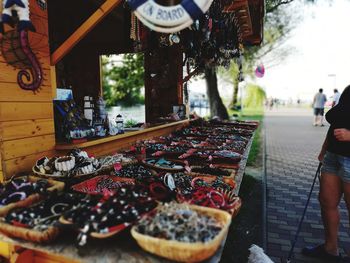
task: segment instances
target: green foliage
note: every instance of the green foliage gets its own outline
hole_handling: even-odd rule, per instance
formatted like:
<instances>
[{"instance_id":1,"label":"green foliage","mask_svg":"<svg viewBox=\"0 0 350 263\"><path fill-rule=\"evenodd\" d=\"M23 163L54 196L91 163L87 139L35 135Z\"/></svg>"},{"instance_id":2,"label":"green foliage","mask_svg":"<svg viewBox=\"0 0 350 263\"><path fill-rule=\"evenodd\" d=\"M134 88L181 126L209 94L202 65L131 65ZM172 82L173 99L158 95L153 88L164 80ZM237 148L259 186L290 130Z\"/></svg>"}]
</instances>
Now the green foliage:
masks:
<instances>
[{"instance_id":1,"label":"green foliage","mask_svg":"<svg viewBox=\"0 0 350 263\"><path fill-rule=\"evenodd\" d=\"M125 121L124 126L126 128L131 128L139 123L135 120L133 119L129 119Z\"/></svg>"},{"instance_id":2,"label":"green foliage","mask_svg":"<svg viewBox=\"0 0 350 263\"><path fill-rule=\"evenodd\" d=\"M144 87L144 58L142 53L138 53L136 54L127 54L123 55L121 61L114 62L111 58L105 57L102 58L102 63L103 77L102 81L104 96L107 106L116 106L114 105L130 106L144 103L144 98L140 90Z\"/></svg>"},{"instance_id":3,"label":"green foliage","mask_svg":"<svg viewBox=\"0 0 350 263\"><path fill-rule=\"evenodd\" d=\"M260 121L260 124L258 128L255 133L248 159L247 164L249 166L258 166L260 165L260 161L258 159L261 153L262 149L262 144L263 140L262 135L262 130L263 120L264 116L263 107L255 107L251 108L245 108L241 117L239 118L242 120L253 120Z\"/></svg>"},{"instance_id":4,"label":"green foliage","mask_svg":"<svg viewBox=\"0 0 350 263\"><path fill-rule=\"evenodd\" d=\"M243 101L244 107L253 108L261 108L263 105L266 96L265 92L260 86L252 84L248 84L246 88L245 89L245 96Z\"/></svg>"}]
</instances>

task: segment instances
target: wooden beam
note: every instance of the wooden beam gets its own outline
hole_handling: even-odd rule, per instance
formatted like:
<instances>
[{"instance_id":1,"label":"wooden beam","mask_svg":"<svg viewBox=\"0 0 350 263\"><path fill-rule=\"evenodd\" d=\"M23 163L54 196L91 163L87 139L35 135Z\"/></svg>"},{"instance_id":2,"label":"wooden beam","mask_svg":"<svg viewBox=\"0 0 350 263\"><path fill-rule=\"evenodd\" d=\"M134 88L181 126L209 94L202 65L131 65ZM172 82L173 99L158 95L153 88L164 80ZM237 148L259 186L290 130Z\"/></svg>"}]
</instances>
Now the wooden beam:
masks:
<instances>
[{"instance_id":1,"label":"wooden beam","mask_svg":"<svg viewBox=\"0 0 350 263\"><path fill-rule=\"evenodd\" d=\"M75 46L96 26L117 6L123 1L121 0L106 0L95 12L66 40L64 42L61 46L54 51L51 57L51 65L55 65Z\"/></svg>"}]
</instances>

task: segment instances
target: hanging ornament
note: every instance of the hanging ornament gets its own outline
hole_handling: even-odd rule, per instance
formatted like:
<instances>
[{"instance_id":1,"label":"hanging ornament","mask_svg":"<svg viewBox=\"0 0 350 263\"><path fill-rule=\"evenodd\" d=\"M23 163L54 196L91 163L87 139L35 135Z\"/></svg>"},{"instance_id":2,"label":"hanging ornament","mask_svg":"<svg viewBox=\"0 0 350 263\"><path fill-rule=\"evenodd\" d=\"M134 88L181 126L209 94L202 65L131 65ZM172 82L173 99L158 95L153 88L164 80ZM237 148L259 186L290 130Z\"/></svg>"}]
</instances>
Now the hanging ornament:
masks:
<instances>
[{"instance_id":1,"label":"hanging ornament","mask_svg":"<svg viewBox=\"0 0 350 263\"><path fill-rule=\"evenodd\" d=\"M180 4L172 6L165 6L157 4L154 0L128 0L129 5L141 22L152 30L159 32L166 33L174 33L180 31L185 28L190 26L196 19L200 17L206 12L207 12L213 0L182 0Z\"/></svg>"},{"instance_id":2,"label":"hanging ornament","mask_svg":"<svg viewBox=\"0 0 350 263\"><path fill-rule=\"evenodd\" d=\"M265 71L265 70L264 66L261 62L257 67L255 71L255 76L259 78L260 78L264 77Z\"/></svg>"},{"instance_id":3,"label":"hanging ornament","mask_svg":"<svg viewBox=\"0 0 350 263\"><path fill-rule=\"evenodd\" d=\"M133 12L131 15L131 22L130 35L130 39L134 41L138 40L137 39L136 34L136 23L137 23L136 19L137 19L134 14Z\"/></svg>"},{"instance_id":4,"label":"hanging ornament","mask_svg":"<svg viewBox=\"0 0 350 263\"><path fill-rule=\"evenodd\" d=\"M13 12L16 12L19 19L18 28L17 26L18 31L26 30L35 31L35 29L31 21L30 22L30 17L29 0L3 0L2 21L2 22L10 25L11 26L15 25L14 24L13 17Z\"/></svg>"}]
</instances>

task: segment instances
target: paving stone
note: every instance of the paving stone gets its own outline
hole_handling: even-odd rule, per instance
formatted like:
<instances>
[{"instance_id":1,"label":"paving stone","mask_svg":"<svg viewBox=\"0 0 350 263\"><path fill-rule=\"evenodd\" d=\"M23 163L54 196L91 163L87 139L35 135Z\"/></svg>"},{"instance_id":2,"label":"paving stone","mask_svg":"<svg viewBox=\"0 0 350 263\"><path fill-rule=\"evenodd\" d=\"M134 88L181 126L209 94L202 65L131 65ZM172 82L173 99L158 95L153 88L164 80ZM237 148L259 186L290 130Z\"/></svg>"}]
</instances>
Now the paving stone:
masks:
<instances>
[{"instance_id":1,"label":"paving stone","mask_svg":"<svg viewBox=\"0 0 350 263\"><path fill-rule=\"evenodd\" d=\"M309 111L309 116L305 114L305 110L298 109L298 113L292 114L290 110L287 117L280 113L270 113L266 115L264 123L266 130L266 150L267 188L267 228L268 242L267 253L274 262L279 262L282 256L286 257L297 229L298 224L304 209L311 186L318 164L317 157L327 131L327 129L312 126L312 110ZM301 255L301 251L304 246L311 246L323 241L323 228L318 197L319 187L317 181L308 207L304 223L297 243L294 252L294 260L291 262L306 263L324 262L322 261L308 258ZM340 251L350 249L350 235L347 210L343 199L340 206L341 222L339 231Z\"/></svg>"}]
</instances>

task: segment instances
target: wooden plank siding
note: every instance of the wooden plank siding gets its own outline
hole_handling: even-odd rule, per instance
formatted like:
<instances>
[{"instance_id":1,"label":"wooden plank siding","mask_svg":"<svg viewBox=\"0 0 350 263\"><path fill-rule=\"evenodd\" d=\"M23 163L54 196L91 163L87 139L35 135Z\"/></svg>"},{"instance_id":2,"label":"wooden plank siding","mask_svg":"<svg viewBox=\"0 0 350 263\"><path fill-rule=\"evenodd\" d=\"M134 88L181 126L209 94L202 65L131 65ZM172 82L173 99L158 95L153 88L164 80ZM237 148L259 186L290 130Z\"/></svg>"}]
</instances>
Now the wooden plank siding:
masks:
<instances>
[{"instance_id":1,"label":"wooden plank siding","mask_svg":"<svg viewBox=\"0 0 350 263\"><path fill-rule=\"evenodd\" d=\"M8 66L6 63L2 68L3 70L0 71L0 82L7 83L17 83L17 77L18 71L13 68L12 66ZM51 72L50 74L50 69L43 69L43 80L42 85L45 86L50 86L51 84L50 79ZM25 92L29 93L29 92L33 93L32 91L28 91L22 90ZM41 90L37 91L40 92L40 91Z\"/></svg>"},{"instance_id":2,"label":"wooden plank siding","mask_svg":"<svg viewBox=\"0 0 350 263\"><path fill-rule=\"evenodd\" d=\"M36 153L7 160L3 160L4 174L5 178L9 178L13 175L22 172L31 172L32 168L36 161L37 160L44 156L51 157L55 155L55 151L50 150L50 151Z\"/></svg>"},{"instance_id":3,"label":"wooden plank siding","mask_svg":"<svg viewBox=\"0 0 350 263\"><path fill-rule=\"evenodd\" d=\"M53 134L49 135L45 135L21 139L12 140L3 142L3 150L2 155L4 160L7 160L28 155L33 154L39 153L45 151L53 150L55 143L55 138Z\"/></svg>"},{"instance_id":4,"label":"wooden plank siding","mask_svg":"<svg viewBox=\"0 0 350 263\"><path fill-rule=\"evenodd\" d=\"M50 119L53 119L53 106L52 102L1 102L0 107L0 118L1 122L9 121L24 120Z\"/></svg>"},{"instance_id":5,"label":"wooden plank siding","mask_svg":"<svg viewBox=\"0 0 350 263\"><path fill-rule=\"evenodd\" d=\"M34 92L21 89L17 83L17 74L20 71L7 63L0 53L0 162L0 179L1 181L12 176L14 174L25 171L29 171L37 159L45 155L50 156L55 154L54 120L53 113L53 105L52 100L55 93L51 80L51 76L55 76L51 71L56 69L50 66L50 56L48 34L47 10L42 10L35 0L30 0L31 12L31 20L36 28L36 32L29 32L29 37L30 47L37 57L42 68L44 78L40 89ZM14 30L5 25L5 31Z\"/></svg>"},{"instance_id":6,"label":"wooden plank siding","mask_svg":"<svg viewBox=\"0 0 350 263\"><path fill-rule=\"evenodd\" d=\"M5 141L19 139L27 138L35 136L47 135L54 134L54 119L38 119L36 120L10 121L6 122L0 122L0 140Z\"/></svg>"},{"instance_id":7,"label":"wooden plank siding","mask_svg":"<svg viewBox=\"0 0 350 263\"><path fill-rule=\"evenodd\" d=\"M12 101L21 102L51 102L53 94L52 93L52 89L49 84L48 86L43 85L41 86L40 91L34 94L34 93L29 91L25 92L19 88L18 84L13 82L4 83L4 82L0 83L0 102L14 102ZM0 69L2 69L2 65L0 63Z\"/></svg>"}]
</instances>

